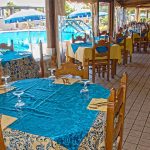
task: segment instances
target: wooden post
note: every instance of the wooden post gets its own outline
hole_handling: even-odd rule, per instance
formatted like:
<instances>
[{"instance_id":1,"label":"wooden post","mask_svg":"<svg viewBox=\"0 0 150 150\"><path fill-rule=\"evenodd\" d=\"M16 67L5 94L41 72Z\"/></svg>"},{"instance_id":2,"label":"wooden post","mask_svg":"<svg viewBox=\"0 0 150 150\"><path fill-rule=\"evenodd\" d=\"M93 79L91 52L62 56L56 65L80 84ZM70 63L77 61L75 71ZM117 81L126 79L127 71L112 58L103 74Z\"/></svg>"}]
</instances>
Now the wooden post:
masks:
<instances>
[{"instance_id":1,"label":"wooden post","mask_svg":"<svg viewBox=\"0 0 150 150\"><path fill-rule=\"evenodd\" d=\"M49 53L53 53L53 54L57 52L55 51L56 45L56 36L55 32L56 34L55 27L55 22L54 24L55 17L55 13L54 0L45 0L45 4L46 8L45 7L46 11L46 22L47 38L47 47L49 51L52 51Z\"/></svg>"},{"instance_id":2,"label":"wooden post","mask_svg":"<svg viewBox=\"0 0 150 150\"><path fill-rule=\"evenodd\" d=\"M140 13L139 12L139 8L137 6L135 13L136 11L135 15L136 13L135 19L136 17L136 22L138 22L140 17L139 18Z\"/></svg>"},{"instance_id":3,"label":"wooden post","mask_svg":"<svg viewBox=\"0 0 150 150\"><path fill-rule=\"evenodd\" d=\"M147 14L147 20L149 16L149 10L148 8L146 12Z\"/></svg>"},{"instance_id":4,"label":"wooden post","mask_svg":"<svg viewBox=\"0 0 150 150\"><path fill-rule=\"evenodd\" d=\"M11 39L11 51L14 51L13 39L12 41Z\"/></svg>"},{"instance_id":5,"label":"wooden post","mask_svg":"<svg viewBox=\"0 0 150 150\"><path fill-rule=\"evenodd\" d=\"M97 36L99 36L99 0L97 0Z\"/></svg>"},{"instance_id":6,"label":"wooden post","mask_svg":"<svg viewBox=\"0 0 150 150\"><path fill-rule=\"evenodd\" d=\"M96 1L96 2L92 4L92 30L94 34L94 36L97 36L98 35L99 23L98 24L99 20L99 0Z\"/></svg>"},{"instance_id":7,"label":"wooden post","mask_svg":"<svg viewBox=\"0 0 150 150\"><path fill-rule=\"evenodd\" d=\"M126 9L127 8L123 7L123 24L125 25L127 23L126 20L127 22L126 17Z\"/></svg>"},{"instance_id":8,"label":"wooden post","mask_svg":"<svg viewBox=\"0 0 150 150\"><path fill-rule=\"evenodd\" d=\"M112 36L113 36L114 26L114 0L113 0L110 2L109 11L109 35Z\"/></svg>"}]
</instances>

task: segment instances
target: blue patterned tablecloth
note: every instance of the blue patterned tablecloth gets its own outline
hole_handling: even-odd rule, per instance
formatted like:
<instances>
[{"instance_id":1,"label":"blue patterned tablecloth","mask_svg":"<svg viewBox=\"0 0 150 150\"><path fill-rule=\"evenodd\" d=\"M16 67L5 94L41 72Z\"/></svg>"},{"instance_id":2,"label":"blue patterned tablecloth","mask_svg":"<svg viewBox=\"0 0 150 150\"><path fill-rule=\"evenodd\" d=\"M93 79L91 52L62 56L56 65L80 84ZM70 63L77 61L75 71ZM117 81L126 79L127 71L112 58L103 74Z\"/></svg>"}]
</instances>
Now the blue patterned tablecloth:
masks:
<instances>
[{"instance_id":1,"label":"blue patterned tablecloth","mask_svg":"<svg viewBox=\"0 0 150 150\"><path fill-rule=\"evenodd\" d=\"M6 74L10 75L10 80L13 81L23 79L30 78L34 78L39 77L39 65L37 64L32 56L32 54L28 52L19 51L18 53L13 51L7 51L2 53L4 55L0 55L0 59L3 59L0 62L0 68L2 68L2 74Z\"/></svg>"},{"instance_id":2,"label":"blue patterned tablecloth","mask_svg":"<svg viewBox=\"0 0 150 150\"><path fill-rule=\"evenodd\" d=\"M71 46L73 50L74 54L76 52L79 47L92 47L92 42L87 42L85 43L72 43Z\"/></svg>"},{"instance_id":3,"label":"blue patterned tablecloth","mask_svg":"<svg viewBox=\"0 0 150 150\"><path fill-rule=\"evenodd\" d=\"M89 95L80 95L80 91L83 87L83 84L79 83L76 83L72 85L68 85L50 84L50 79L30 79L26 80L22 80L13 84L17 89L25 91L23 96L22 94L22 100L27 104L20 110L16 110L15 105L17 101L17 97L13 95L13 91L9 92L10 93L0 95L0 113L13 116L19 119L9 127L14 130L18 130L29 133L42 136L48 137L63 146L70 150L76 150L83 139L87 134L90 128L93 124L98 114L98 111L93 111L87 110L87 107L92 98L108 98L110 91L106 89L99 85L94 84L90 84L88 87L89 91Z\"/></svg>"},{"instance_id":4,"label":"blue patterned tablecloth","mask_svg":"<svg viewBox=\"0 0 150 150\"><path fill-rule=\"evenodd\" d=\"M18 52L12 51L7 51L1 54L3 55L0 55L0 59L3 59L1 61L2 65L4 65L8 62L19 59L25 58L29 57L27 58L31 58L32 56L32 54L28 52L22 51Z\"/></svg>"}]
</instances>

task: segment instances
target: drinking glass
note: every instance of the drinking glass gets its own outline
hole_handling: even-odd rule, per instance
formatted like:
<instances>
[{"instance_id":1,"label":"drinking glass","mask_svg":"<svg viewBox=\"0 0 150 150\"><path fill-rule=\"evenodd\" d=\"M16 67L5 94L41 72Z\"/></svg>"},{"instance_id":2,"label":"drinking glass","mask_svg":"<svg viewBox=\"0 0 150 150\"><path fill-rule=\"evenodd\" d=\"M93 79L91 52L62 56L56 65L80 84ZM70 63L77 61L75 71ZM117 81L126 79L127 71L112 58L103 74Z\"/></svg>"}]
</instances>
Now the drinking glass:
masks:
<instances>
[{"instance_id":1,"label":"drinking glass","mask_svg":"<svg viewBox=\"0 0 150 150\"><path fill-rule=\"evenodd\" d=\"M11 77L8 75L4 75L1 77L4 81L4 87L7 88L8 86L8 79Z\"/></svg>"},{"instance_id":2,"label":"drinking glass","mask_svg":"<svg viewBox=\"0 0 150 150\"><path fill-rule=\"evenodd\" d=\"M22 90L18 91L14 91L13 93L16 97L17 95L18 101L15 106L16 108L24 106L25 104L26 103L22 102L21 95L25 94L24 93L24 91L20 91Z\"/></svg>"},{"instance_id":3,"label":"drinking glass","mask_svg":"<svg viewBox=\"0 0 150 150\"><path fill-rule=\"evenodd\" d=\"M81 89L80 93L82 94L90 92L89 91L87 87L87 85L91 82L88 80L83 80L80 82L85 84L84 85L83 89Z\"/></svg>"},{"instance_id":4,"label":"drinking glass","mask_svg":"<svg viewBox=\"0 0 150 150\"><path fill-rule=\"evenodd\" d=\"M49 79L53 81L56 79L56 78L54 74L55 68L54 68L47 69L51 72L50 73Z\"/></svg>"}]
</instances>

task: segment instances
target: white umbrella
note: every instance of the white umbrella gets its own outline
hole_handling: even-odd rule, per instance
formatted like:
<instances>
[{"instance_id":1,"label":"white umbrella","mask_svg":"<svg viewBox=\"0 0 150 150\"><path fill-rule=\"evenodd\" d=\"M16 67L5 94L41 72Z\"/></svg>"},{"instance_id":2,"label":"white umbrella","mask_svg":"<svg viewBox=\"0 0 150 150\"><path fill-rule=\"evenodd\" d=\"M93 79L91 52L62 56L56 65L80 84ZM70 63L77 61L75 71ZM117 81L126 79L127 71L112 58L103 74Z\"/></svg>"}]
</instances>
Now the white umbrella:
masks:
<instances>
[{"instance_id":1,"label":"white umbrella","mask_svg":"<svg viewBox=\"0 0 150 150\"><path fill-rule=\"evenodd\" d=\"M41 20L45 19L45 14L42 12L31 9L29 10L22 10L11 15L7 18L5 19L5 23L13 23L24 22L37 20Z\"/></svg>"}]
</instances>

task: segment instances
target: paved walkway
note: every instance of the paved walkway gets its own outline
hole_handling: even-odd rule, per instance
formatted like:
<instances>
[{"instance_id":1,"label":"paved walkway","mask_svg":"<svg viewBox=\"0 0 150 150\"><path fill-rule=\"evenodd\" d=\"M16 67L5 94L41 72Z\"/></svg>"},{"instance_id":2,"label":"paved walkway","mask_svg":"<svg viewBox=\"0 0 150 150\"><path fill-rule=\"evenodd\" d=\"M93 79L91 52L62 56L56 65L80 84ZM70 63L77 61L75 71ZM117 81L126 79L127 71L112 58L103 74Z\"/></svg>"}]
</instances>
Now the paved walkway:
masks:
<instances>
[{"instance_id":1,"label":"paved walkway","mask_svg":"<svg viewBox=\"0 0 150 150\"><path fill-rule=\"evenodd\" d=\"M123 150L150 150L150 54L145 54L141 53L139 54L133 54L133 58L132 63L131 63L126 66L120 65L117 69L117 76L109 82L106 81L106 77L105 79L101 79L97 78L96 82L99 83L108 88L114 87L118 87L120 79L123 73L123 72L127 72L129 77L128 82L127 100L126 105L125 128L124 126L124 139Z\"/></svg>"}]
</instances>

